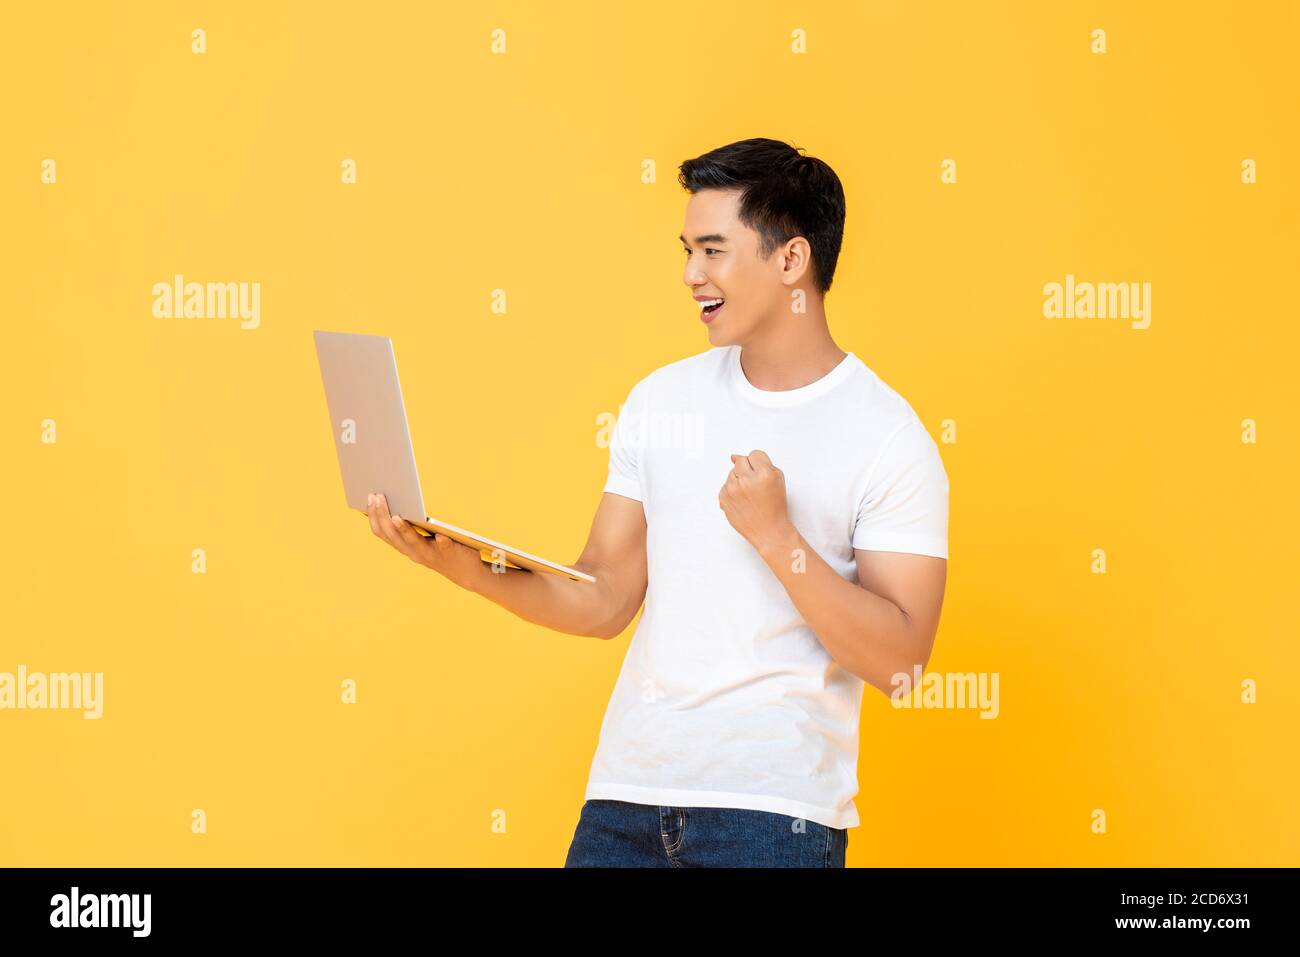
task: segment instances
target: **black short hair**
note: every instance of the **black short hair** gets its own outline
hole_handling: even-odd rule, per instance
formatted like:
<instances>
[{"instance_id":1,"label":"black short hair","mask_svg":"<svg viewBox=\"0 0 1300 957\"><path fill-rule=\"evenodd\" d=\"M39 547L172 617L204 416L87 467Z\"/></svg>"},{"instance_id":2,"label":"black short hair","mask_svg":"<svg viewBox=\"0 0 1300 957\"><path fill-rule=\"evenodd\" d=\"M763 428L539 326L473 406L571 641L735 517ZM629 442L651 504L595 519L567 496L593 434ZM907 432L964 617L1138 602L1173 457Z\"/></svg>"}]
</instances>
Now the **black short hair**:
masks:
<instances>
[{"instance_id":1,"label":"black short hair","mask_svg":"<svg viewBox=\"0 0 1300 957\"><path fill-rule=\"evenodd\" d=\"M777 247L795 236L804 236L811 246L816 287L823 296L830 289L842 243L846 207L841 181L830 166L787 143L769 138L751 138L723 146L680 164L679 183L692 194L705 189L742 189L739 214L741 222L760 234L760 256L769 257Z\"/></svg>"}]
</instances>

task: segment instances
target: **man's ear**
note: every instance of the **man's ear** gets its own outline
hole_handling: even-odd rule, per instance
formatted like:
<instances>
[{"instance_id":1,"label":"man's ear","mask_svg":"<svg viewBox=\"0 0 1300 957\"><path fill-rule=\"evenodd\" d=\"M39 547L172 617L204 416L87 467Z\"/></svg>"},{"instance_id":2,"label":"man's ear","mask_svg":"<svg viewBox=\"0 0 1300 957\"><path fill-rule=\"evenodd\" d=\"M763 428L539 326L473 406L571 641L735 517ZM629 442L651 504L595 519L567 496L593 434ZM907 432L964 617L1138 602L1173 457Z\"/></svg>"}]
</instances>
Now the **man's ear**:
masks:
<instances>
[{"instance_id":1,"label":"man's ear","mask_svg":"<svg viewBox=\"0 0 1300 957\"><path fill-rule=\"evenodd\" d=\"M782 252L782 283L788 286L797 284L807 272L811 263L811 248L806 238L797 235L786 243Z\"/></svg>"}]
</instances>

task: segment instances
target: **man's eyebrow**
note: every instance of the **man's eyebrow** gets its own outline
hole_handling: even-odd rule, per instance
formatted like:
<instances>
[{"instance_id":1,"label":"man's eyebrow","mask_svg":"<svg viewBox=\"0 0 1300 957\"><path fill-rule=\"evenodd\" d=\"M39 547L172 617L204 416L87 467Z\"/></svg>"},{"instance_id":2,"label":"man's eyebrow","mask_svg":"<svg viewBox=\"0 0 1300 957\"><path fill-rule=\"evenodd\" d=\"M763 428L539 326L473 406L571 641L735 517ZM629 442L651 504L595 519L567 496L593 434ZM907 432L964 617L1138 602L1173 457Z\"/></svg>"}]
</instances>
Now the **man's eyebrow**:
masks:
<instances>
[{"instance_id":1,"label":"man's eyebrow","mask_svg":"<svg viewBox=\"0 0 1300 957\"><path fill-rule=\"evenodd\" d=\"M724 235L715 233L697 236L695 241L697 245L707 243L726 243L730 241ZM679 234L679 240L684 244L688 243L684 236Z\"/></svg>"}]
</instances>

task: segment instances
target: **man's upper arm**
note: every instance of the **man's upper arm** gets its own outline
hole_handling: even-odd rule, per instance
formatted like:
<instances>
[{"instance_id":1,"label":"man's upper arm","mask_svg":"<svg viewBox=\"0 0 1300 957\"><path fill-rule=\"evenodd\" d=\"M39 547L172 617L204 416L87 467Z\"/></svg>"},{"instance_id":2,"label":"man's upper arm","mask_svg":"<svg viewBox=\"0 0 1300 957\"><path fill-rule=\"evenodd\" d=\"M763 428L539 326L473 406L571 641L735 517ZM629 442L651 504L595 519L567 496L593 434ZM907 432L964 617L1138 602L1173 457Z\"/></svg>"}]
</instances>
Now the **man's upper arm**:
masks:
<instances>
[{"instance_id":1,"label":"man's upper arm","mask_svg":"<svg viewBox=\"0 0 1300 957\"><path fill-rule=\"evenodd\" d=\"M919 646L920 660L928 661L938 625L946 581L948 546L948 478L936 444L918 419L913 418L897 428L885 443L860 503L852 541L857 562L858 580L864 588L895 603L910 621Z\"/></svg>"},{"instance_id":2,"label":"man's upper arm","mask_svg":"<svg viewBox=\"0 0 1300 957\"><path fill-rule=\"evenodd\" d=\"M640 501L617 493L605 492L601 497L584 550L574 567L593 575L597 580L595 587L602 590L610 616L601 631L601 637L615 637L623 632L642 605L647 590L648 572L646 548L647 526L643 505Z\"/></svg>"},{"instance_id":3,"label":"man's upper arm","mask_svg":"<svg viewBox=\"0 0 1300 957\"><path fill-rule=\"evenodd\" d=\"M584 551L575 566L594 575L604 595L609 618L602 630L602 637L615 637L625 629L642 605L648 586L648 566L646 550L647 524L643 503L642 463L642 445L638 440L647 412L649 383L644 379L633 386L620 410L610 435L608 471L601 498Z\"/></svg>"},{"instance_id":4,"label":"man's upper arm","mask_svg":"<svg viewBox=\"0 0 1300 957\"><path fill-rule=\"evenodd\" d=\"M923 664L928 661L938 626L946 583L947 559L928 555L855 549L858 582L867 590L892 602L902 610L910 622L918 643L919 662Z\"/></svg>"}]
</instances>

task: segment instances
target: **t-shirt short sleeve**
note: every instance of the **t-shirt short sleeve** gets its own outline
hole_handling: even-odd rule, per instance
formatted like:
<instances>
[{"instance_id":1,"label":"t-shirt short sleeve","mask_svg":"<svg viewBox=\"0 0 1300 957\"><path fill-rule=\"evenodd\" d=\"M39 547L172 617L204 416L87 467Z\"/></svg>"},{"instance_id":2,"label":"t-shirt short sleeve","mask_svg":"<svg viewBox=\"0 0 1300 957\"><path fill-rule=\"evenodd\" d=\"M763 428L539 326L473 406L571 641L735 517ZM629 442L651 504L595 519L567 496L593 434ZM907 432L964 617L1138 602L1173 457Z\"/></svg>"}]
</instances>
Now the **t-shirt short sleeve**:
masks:
<instances>
[{"instance_id":1,"label":"t-shirt short sleeve","mask_svg":"<svg viewBox=\"0 0 1300 957\"><path fill-rule=\"evenodd\" d=\"M631 389L625 402L621 407L610 435L608 476L603 490L640 501L644 501L641 479L641 461L644 443L637 440L643 429L646 385L644 379Z\"/></svg>"},{"instance_id":2,"label":"t-shirt short sleeve","mask_svg":"<svg viewBox=\"0 0 1300 957\"><path fill-rule=\"evenodd\" d=\"M948 558L948 479L937 445L919 420L913 419L897 428L888 439L872 471L859 506L852 541L854 549L912 553Z\"/></svg>"}]
</instances>

